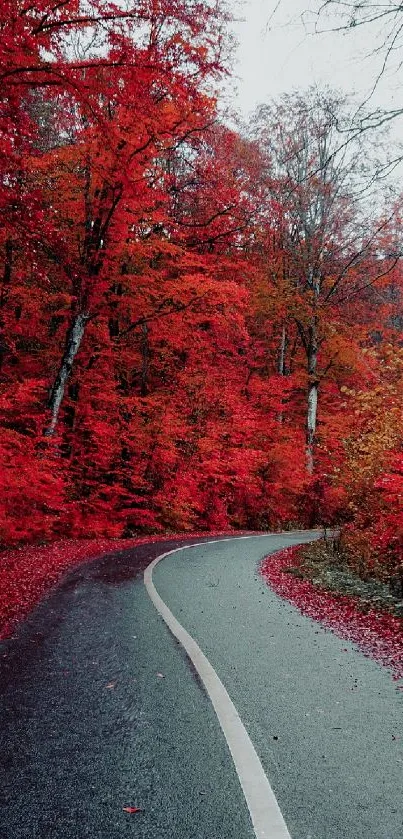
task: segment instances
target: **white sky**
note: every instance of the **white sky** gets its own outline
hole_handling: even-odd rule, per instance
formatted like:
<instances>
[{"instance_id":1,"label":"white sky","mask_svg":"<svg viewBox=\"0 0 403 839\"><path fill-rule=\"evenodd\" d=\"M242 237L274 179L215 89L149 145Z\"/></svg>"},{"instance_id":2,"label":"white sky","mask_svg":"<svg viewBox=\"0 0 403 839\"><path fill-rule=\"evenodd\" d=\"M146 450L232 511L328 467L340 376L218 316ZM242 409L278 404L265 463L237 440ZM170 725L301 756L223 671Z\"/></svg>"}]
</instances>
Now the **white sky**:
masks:
<instances>
[{"instance_id":1,"label":"white sky","mask_svg":"<svg viewBox=\"0 0 403 839\"><path fill-rule=\"evenodd\" d=\"M379 61L372 55L368 56L376 45L375 34L366 27L358 27L347 33L312 34L314 30L312 11L318 8L320 0L241 0L238 17L245 18L234 25L235 35L239 43L234 71L238 77L238 82L231 81L230 92L231 103L245 118L259 103L267 101L295 88L303 89L314 83L326 84L349 93L357 94L360 103L371 89L379 68ZM371 101L371 107L397 107L403 104L403 75L390 72L383 79ZM395 123L393 133L395 138L403 141L403 128Z\"/></svg>"}]
</instances>

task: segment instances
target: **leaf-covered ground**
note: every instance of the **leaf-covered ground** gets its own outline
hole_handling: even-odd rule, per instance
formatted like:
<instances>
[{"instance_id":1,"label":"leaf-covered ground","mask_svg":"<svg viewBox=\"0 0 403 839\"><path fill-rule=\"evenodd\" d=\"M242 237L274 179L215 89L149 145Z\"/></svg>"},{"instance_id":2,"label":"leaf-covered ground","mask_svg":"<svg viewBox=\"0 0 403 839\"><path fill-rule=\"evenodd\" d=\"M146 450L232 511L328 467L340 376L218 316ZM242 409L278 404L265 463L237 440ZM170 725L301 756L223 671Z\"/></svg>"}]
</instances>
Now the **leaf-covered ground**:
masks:
<instances>
[{"instance_id":1,"label":"leaf-covered ground","mask_svg":"<svg viewBox=\"0 0 403 839\"><path fill-rule=\"evenodd\" d=\"M297 576L289 571L298 567L301 548L297 545L264 558L261 567L261 572L266 581L275 592L295 605L301 613L317 621L334 632L340 637L356 644L364 653L392 670L394 679L398 680L403 678L403 620L388 613L366 606L367 611L362 611L362 600L357 596L351 596L332 592L314 584L311 580Z\"/></svg>"}]
</instances>

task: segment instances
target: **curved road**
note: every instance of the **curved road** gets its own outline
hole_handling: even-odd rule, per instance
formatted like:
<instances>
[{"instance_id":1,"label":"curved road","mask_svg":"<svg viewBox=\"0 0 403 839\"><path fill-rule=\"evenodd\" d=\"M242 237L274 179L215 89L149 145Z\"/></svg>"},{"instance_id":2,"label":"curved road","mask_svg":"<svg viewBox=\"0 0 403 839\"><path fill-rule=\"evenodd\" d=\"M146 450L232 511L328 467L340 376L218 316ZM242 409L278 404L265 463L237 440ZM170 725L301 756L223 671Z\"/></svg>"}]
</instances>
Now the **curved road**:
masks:
<instances>
[{"instance_id":1,"label":"curved road","mask_svg":"<svg viewBox=\"0 0 403 839\"><path fill-rule=\"evenodd\" d=\"M0 839L131 839L255 839L256 835L228 747L208 695L192 665L152 604L139 573L158 555L175 547L171 541L120 552L73 571L23 626L16 640L0 645L1 782ZM403 694L385 670L278 598L260 580L256 565L265 554L284 546L317 537L312 533L233 539L187 549L166 557L154 568L153 581L159 596L204 652L227 690L247 730L275 794L292 839L403 839ZM123 807L141 807L141 811L130 815Z\"/></svg>"}]
</instances>

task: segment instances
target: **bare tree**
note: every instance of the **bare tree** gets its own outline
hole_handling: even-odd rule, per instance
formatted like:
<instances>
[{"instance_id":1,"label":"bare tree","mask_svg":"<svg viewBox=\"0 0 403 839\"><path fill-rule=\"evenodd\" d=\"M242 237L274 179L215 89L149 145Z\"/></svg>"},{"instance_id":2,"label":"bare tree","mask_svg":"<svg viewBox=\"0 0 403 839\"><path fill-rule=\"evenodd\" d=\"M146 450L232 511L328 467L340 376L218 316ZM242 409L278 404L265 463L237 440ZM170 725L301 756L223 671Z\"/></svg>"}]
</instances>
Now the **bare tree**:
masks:
<instances>
[{"instance_id":1,"label":"bare tree","mask_svg":"<svg viewBox=\"0 0 403 839\"><path fill-rule=\"evenodd\" d=\"M327 307L341 304L359 293L390 268L393 261L386 261L379 255L374 259L380 235L390 221L385 219L377 225L370 220L370 207L365 187L371 182L370 154L366 140L350 126L346 101L336 94L311 88L304 94L296 93L284 96L278 104L261 106L255 118L254 132L260 143L266 163L268 214L275 203L278 232L286 258L289 288L293 289L294 302L289 311L289 321L294 323L305 353L307 379L306 434L308 472L313 472L320 384L327 371L329 362L323 365L320 358L327 336ZM340 130L344 131L350 141L341 143Z\"/></svg>"},{"instance_id":2,"label":"bare tree","mask_svg":"<svg viewBox=\"0 0 403 839\"><path fill-rule=\"evenodd\" d=\"M373 81L365 100L357 110L356 119L356 129L366 130L390 123L391 121L403 116L403 107L384 109L379 108L369 109L372 97L386 73L398 74L403 65L403 5L395 0L387 0L383 3L378 0L325 0L321 3L315 2L316 32L322 33L328 31L353 34L359 29L365 28L371 36L374 46L369 56L374 66ZM397 152L387 165L390 169L402 160L403 154ZM364 114L363 106L369 106Z\"/></svg>"}]
</instances>

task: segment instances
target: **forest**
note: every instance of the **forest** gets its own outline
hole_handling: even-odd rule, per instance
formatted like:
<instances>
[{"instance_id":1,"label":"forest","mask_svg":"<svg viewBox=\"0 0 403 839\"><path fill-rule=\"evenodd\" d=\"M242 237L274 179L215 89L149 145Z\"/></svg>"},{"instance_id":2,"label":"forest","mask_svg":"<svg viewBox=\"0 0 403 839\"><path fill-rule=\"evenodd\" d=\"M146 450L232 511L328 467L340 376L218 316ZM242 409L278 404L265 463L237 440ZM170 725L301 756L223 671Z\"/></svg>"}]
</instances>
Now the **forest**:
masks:
<instances>
[{"instance_id":1,"label":"forest","mask_svg":"<svg viewBox=\"0 0 403 839\"><path fill-rule=\"evenodd\" d=\"M365 131L353 124L351 102L335 90L311 88L262 105L246 128L219 109L218 89L231 72L230 9L220 0L137 0L126 4L104 0L1 0L0 195L0 542L2 548L74 538L125 538L141 534L337 526L359 571L382 579L403 577L402 310L403 203L384 177L384 129Z\"/></svg>"}]
</instances>

